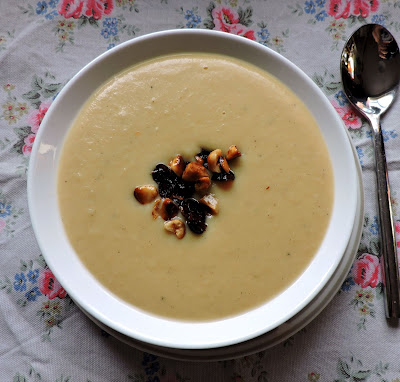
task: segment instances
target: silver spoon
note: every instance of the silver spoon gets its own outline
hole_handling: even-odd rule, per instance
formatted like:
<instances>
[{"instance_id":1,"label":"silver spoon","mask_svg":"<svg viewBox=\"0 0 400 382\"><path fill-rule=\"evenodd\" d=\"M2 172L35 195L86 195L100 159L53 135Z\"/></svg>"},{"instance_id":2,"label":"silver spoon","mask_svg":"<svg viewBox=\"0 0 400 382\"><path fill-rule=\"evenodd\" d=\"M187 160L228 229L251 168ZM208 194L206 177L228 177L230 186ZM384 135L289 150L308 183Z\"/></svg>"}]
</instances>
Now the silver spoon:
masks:
<instances>
[{"instance_id":1,"label":"silver spoon","mask_svg":"<svg viewBox=\"0 0 400 382\"><path fill-rule=\"evenodd\" d=\"M349 100L369 121L372 127L375 155L377 186L383 266L383 279L385 294L385 304L386 318L400 318L399 274L395 235L392 212L389 183L384 145L380 122L380 116L391 106L396 94L396 90L400 77L400 58L398 46L393 36L383 26L375 24L367 24L358 29L350 38L344 47L341 58L341 73L344 90Z\"/></svg>"}]
</instances>

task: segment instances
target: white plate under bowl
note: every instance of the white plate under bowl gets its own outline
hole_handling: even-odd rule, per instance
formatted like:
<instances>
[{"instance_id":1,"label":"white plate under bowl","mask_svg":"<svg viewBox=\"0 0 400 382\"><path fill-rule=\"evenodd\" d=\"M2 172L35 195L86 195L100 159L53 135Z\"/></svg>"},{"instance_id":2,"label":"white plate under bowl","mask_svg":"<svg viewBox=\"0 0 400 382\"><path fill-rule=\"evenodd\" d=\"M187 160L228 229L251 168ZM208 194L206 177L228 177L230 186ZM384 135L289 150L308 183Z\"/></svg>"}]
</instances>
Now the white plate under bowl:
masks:
<instances>
[{"instance_id":1,"label":"white plate under bowl","mask_svg":"<svg viewBox=\"0 0 400 382\"><path fill-rule=\"evenodd\" d=\"M121 334L139 341L158 346L181 349L206 349L232 345L252 339L275 329L292 318L308 305L324 289L341 262L351 236L357 211L357 173L351 146L338 115L320 89L301 71L289 61L265 46L241 37L222 32L203 30L175 30L155 33L133 39L101 55L81 70L62 90L46 114L34 143L28 174L28 199L33 228L43 254L49 266L73 300L98 321ZM83 264L69 242L62 223L58 203L56 178L61 149L68 130L84 103L96 89L112 76L136 63L165 54L189 52L194 52L223 54L244 60L265 70L274 75L299 96L314 116L326 142L332 163L334 176L334 202L331 220L320 248L307 268L292 285L270 301L245 313L229 318L206 322L187 322L159 317L139 309L123 301L101 285Z\"/></svg>"}]
</instances>

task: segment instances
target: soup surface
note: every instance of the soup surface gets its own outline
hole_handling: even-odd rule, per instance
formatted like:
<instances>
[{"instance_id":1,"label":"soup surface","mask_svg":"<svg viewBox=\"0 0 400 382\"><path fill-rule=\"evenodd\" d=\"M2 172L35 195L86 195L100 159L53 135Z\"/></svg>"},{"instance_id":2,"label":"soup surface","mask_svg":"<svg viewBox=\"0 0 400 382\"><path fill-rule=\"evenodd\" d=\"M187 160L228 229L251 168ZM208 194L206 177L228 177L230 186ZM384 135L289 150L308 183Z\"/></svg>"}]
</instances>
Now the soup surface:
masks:
<instances>
[{"instance_id":1,"label":"soup surface","mask_svg":"<svg viewBox=\"0 0 400 382\"><path fill-rule=\"evenodd\" d=\"M63 222L71 243L91 273L114 294L135 306L158 315L188 320L210 320L234 315L266 302L294 282L311 261L321 242L329 222L333 198L333 176L327 148L314 119L303 103L285 86L272 76L244 62L224 56L195 53L160 57L134 66L112 78L98 89L83 107L69 132L62 151L58 182L59 201ZM210 191L219 199L220 213L207 220L208 228L201 236L188 231L182 241L164 230L162 218L154 220L151 213L154 203L140 205L131 194L137 185L154 184L150 173L158 162L168 163L178 153L191 162L202 147L225 151L231 145L237 145L243 156L230 162L236 178L229 189L214 181Z\"/></svg>"}]
</instances>

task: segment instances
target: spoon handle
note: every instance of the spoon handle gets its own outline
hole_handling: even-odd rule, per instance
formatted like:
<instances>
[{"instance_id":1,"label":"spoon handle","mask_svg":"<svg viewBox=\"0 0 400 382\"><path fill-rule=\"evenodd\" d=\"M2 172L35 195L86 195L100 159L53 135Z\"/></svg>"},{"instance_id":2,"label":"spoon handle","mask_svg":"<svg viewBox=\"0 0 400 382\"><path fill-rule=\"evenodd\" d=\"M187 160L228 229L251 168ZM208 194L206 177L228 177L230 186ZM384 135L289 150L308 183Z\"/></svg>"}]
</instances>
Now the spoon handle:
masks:
<instances>
[{"instance_id":1,"label":"spoon handle","mask_svg":"<svg viewBox=\"0 0 400 382\"><path fill-rule=\"evenodd\" d=\"M399 273L399 269L397 255L395 233L392 210L386 158L383 137L378 114L370 118L373 129L376 167L377 188L381 238L382 264L385 297L385 310L387 318L400 318Z\"/></svg>"}]
</instances>

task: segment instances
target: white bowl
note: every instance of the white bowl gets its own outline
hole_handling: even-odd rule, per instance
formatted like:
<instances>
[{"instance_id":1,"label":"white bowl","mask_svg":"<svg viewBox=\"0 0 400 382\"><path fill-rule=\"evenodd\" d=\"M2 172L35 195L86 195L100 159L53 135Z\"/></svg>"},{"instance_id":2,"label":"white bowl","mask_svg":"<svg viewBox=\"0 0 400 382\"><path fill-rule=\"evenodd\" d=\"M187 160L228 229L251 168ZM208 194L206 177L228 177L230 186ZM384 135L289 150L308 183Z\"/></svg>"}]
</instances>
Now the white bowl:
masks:
<instances>
[{"instance_id":1,"label":"white bowl","mask_svg":"<svg viewBox=\"0 0 400 382\"><path fill-rule=\"evenodd\" d=\"M264 46L241 37L222 32L203 30L173 30L150 34L124 43L98 57L80 71L63 89L46 114L36 138L32 152L28 175L28 199L33 228L43 254L50 268L73 300L97 320L126 336L155 345L181 349L205 349L230 345L254 338L274 329L294 316L310 303L326 285L340 263L349 241L355 219L357 207L357 173L352 150L341 120L322 92L307 76L288 60ZM230 318L207 322L186 322L158 317L136 308L117 297L100 284L85 267L67 239L61 219L58 204L56 181L61 148L68 129L85 101L99 86L116 73L141 61L166 54L193 51L224 54L244 60L273 74L301 98L315 118L327 144L332 163L334 176L334 201L332 217L322 244L308 267L293 284L277 296L263 305L250 311Z\"/></svg>"}]
</instances>

